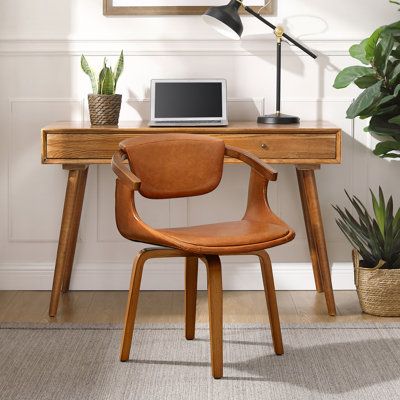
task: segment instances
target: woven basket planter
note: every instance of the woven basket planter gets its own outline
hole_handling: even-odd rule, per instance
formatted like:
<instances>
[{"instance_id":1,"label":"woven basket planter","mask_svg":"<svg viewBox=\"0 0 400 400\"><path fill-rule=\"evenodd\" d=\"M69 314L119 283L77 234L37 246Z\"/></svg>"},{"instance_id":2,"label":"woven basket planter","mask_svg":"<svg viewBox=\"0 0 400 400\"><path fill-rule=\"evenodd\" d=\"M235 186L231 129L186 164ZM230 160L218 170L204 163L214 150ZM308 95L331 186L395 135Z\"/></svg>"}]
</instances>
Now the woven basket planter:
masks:
<instances>
[{"instance_id":1,"label":"woven basket planter","mask_svg":"<svg viewBox=\"0 0 400 400\"><path fill-rule=\"evenodd\" d=\"M89 106L90 120L92 125L118 125L121 103L122 95L118 94L110 95L104 95L92 94L88 96L88 102Z\"/></svg>"},{"instance_id":2,"label":"woven basket planter","mask_svg":"<svg viewBox=\"0 0 400 400\"><path fill-rule=\"evenodd\" d=\"M379 267L371 268L364 268L360 266L359 253L353 249L353 259L355 279L355 283L362 311L369 314L379 316L400 316L400 269L379 269Z\"/></svg>"}]
</instances>

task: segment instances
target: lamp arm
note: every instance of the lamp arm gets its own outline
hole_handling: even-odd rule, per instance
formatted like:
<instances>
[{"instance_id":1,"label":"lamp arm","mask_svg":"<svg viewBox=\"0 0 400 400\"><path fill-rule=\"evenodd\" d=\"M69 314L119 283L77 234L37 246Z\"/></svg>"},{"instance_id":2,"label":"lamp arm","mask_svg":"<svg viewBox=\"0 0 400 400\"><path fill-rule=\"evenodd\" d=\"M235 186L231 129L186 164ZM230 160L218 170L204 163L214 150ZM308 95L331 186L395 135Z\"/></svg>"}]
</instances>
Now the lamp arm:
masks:
<instances>
[{"instance_id":1,"label":"lamp arm","mask_svg":"<svg viewBox=\"0 0 400 400\"><path fill-rule=\"evenodd\" d=\"M243 6L246 11L254 16L273 30L277 28L274 24L271 23L261 16L261 15L251 8L245 5L239 0L236 0ZM285 33L283 33L283 37L295 45L308 55L316 60L317 56L317 55L312 52L298 42L294 39Z\"/></svg>"}]
</instances>

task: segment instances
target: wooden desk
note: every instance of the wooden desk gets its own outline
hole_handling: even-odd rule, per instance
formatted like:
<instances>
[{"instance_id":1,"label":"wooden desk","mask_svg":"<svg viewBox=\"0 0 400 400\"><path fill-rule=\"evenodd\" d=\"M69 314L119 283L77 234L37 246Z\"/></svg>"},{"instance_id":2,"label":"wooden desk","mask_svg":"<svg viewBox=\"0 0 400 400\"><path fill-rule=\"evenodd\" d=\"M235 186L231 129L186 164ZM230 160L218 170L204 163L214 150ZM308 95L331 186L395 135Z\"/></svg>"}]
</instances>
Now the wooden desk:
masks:
<instances>
[{"instance_id":1,"label":"wooden desk","mask_svg":"<svg viewBox=\"0 0 400 400\"><path fill-rule=\"evenodd\" d=\"M42 164L62 164L64 169L69 170L53 283L49 312L50 316L56 316L60 293L68 291L72 269L88 170L90 164L109 164L111 157L122 140L139 135L155 133L181 133L204 134L223 139L226 144L236 146L251 152L268 163L293 164L296 169L316 288L318 292L324 292L329 315L335 315L335 306L323 226L314 172L322 164L337 164L341 162L341 129L326 122L303 122L299 125L259 125L254 122L233 122L227 127L149 127L143 122L125 122L117 126L101 126L91 127L89 123L71 122L58 123L42 128ZM226 163L236 162L227 158Z\"/></svg>"}]
</instances>

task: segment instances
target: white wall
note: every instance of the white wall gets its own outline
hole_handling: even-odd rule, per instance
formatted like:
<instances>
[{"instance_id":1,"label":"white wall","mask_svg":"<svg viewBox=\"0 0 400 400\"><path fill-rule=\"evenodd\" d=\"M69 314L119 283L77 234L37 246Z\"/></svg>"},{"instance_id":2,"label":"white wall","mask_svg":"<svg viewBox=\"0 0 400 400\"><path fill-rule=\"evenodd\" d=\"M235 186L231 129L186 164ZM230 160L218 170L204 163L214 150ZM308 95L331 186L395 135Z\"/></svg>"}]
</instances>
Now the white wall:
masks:
<instances>
[{"instance_id":1,"label":"white wall","mask_svg":"<svg viewBox=\"0 0 400 400\"><path fill-rule=\"evenodd\" d=\"M91 86L79 68L80 53L89 54L91 63L99 65L104 55L114 60L121 48L126 55L126 68L118 86L124 97L122 119L129 120L147 116L149 79L156 78L222 77L228 80L230 119L252 119L262 110L264 98L267 112L273 111L275 64L273 37L260 22L250 16L244 17L245 37L239 42L225 40L206 26L198 16L106 17L102 16L102 0L36 0L2 0L0 19L1 90L0 95L1 138L0 159L0 289L50 289L67 173L59 166L40 165L40 128L53 121L87 119L86 95ZM378 25L388 23L398 18L396 8L385 1L361 0L327 2L318 0L277 0L273 22L282 22L309 47L320 53L316 61L285 45L283 80L283 110L306 119L326 119L344 128L343 165L323 167L317 178L330 258L333 265L334 285L338 288L352 288L350 249L335 224L331 204L344 204L344 188L368 200L368 187L376 189L379 184L399 198L396 174L398 166L375 158L369 152L370 139L362 130L362 122L345 120L345 110L358 91L353 88L341 91L333 90L332 83L337 71L353 62L347 55L348 46L368 35ZM131 260L139 246L127 242L119 236L114 225L113 206L114 177L108 166L90 168L72 287L78 289L127 289ZM271 205L298 233L294 242L271 251L278 288L310 289L313 283L294 168L281 165L278 183L271 185L270 195ZM203 198L160 202L155 211L151 204L143 202L142 209L145 219L159 226L199 223L239 217L245 204L247 172L244 166L227 166L221 189ZM250 258L230 258L224 264L225 288L261 288L257 264ZM145 271L144 288L182 288L182 264L176 260L153 264Z\"/></svg>"}]
</instances>

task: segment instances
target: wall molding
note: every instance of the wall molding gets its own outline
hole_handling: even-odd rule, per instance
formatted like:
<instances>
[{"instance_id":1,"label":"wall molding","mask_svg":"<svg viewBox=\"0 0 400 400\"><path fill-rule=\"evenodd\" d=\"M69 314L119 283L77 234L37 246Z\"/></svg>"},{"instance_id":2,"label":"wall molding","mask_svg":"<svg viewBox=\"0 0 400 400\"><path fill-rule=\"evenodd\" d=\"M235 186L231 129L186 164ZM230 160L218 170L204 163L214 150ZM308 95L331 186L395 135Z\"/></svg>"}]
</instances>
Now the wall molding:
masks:
<instances>
[{"instance_id":1,"label":"wall molding","mask_svg":"<svg viewBox=\"0 0 400 400\"><path fill-rule=\"evenodd\" d=\"M131 269L130 263L78 263L74 268L71 284L71 290L127 290L129 285ZM54 267L54 263L0 263L0 290L51 290ZM149 262L144 270L141 290L183 290L184 280L184 273L183 264L164 260L162 264L158 262ZM275 263L273 266L276 289L281 290L315 290L311 263ZM262 281L259 263L245 263L223 262L223 282L225 290L262 290ZM333 290L355 290L354 283L353 267L351 263L333 263L332 272ZM206 290L206 277L205 268L200 264L199 273L199 290Z\"/></svg>"},{"instance_id":2,"label":"wall molding","mask_svg":"<svg viewBox=\"0 0 400 400\"><path fill-rule=\"evenodd\" d=\"M231 55L244 56L275 55L275 41L271 39L243 40L239 41L229 40L136 40L122 39L109 40L75 39L0 39L0 56L58 56L62 55L79 56L83 53L90 55L117 55L122 47L126 56L161 56L165 55L176 56L227 56ZM326 39L324 40L302 40L303 44L316 52L329 56L347 56L349 47L361 39L342 40L336 39ZM296 47L287 45L283 47L283 52L288 55L309 57Z\"/></svg>"}]
</instances>

